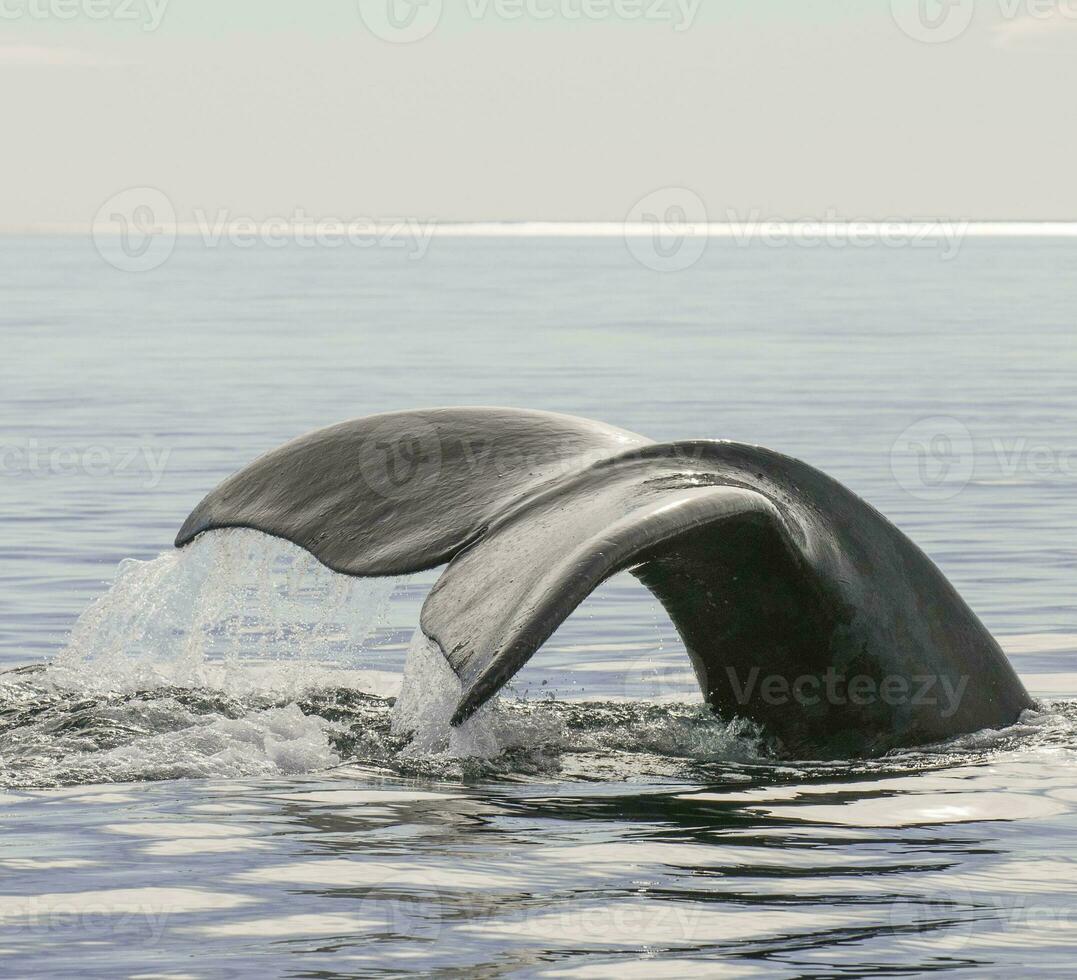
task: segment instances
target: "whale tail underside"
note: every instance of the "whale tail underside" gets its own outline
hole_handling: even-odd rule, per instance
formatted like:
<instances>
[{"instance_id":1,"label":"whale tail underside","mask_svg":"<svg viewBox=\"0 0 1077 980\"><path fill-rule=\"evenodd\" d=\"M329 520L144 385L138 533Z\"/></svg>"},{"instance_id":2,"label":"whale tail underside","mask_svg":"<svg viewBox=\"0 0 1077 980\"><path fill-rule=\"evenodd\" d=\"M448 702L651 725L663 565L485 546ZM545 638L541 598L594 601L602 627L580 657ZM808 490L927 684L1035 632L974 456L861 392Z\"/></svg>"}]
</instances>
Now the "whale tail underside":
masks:
<instances>
[{"instance_id":1,"label":"whale tail underside","mask_svg":"<svg viewBox=\"0 0 1077 980\"><path fill-rule=\"evenodd\" d=\"M892 742L895 726L922 741L945 733L910 717L897 726L893 705L820 704L805 712L766 702L750 678L761 667L791 683L798 677L820 675L836 663L873 675L881 673L869 647L879 642L867 614L879 598L855 589L857 534L884 528L884 553L894 534L929 568L942 583L940 601L963 604L930 562L883 519L847 490L804 464L754 447L712 442L658 444L629 432L570 416L508 409L458 408L378 415L319 430L268 453L220 485L191 514L175 539L178 547L215 528L247 527L290 540L336 571L359 576L406 574L448 563L421 610L421 629L439 645L463 686L453 723L463 722L503 686L598 585L617 572L630 569L660 599L684 641L706 701L726 713L747 715L767 725L791 744L824 730L834 752L876 751ZM820 529L821 516L794 496L802 491L826 496L851 529L845 542ZM911 648L938 642L929 609L926 621L894 624Z\"/></svg>"}]
</instances>

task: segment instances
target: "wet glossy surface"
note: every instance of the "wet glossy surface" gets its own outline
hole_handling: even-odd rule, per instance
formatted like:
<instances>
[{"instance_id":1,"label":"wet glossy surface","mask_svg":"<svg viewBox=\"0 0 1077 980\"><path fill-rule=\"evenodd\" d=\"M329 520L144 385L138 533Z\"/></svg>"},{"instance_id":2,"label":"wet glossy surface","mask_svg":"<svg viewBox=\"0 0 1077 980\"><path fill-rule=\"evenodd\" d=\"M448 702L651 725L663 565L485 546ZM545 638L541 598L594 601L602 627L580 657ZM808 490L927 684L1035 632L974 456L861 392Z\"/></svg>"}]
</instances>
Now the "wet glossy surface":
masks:
<instances>
[{"instance_id":1,"label":"wet glossy surface","mask_svg":"<svg viewBox=\"0 0 1077 980\"><path fill-rule=\"evenodd\" d=\"M702 264L675 276L636 267L619 242L435 241L422 264L382 251L180 249L160 271L128 276L104 266L86 242L2 241L1 366L0 662L10 669L55 657L78 614L106 588L122 558L154 559L209 486L283 440L341 418L423 404L516 404L595 417L654 438L723 437L770 445L831 473L882 510L930 554L1002 643L1033 695L1052 699L1015 729L862 764L775 761L755 733L699 714L686 658L662 611L632 580L617 578L591 597L531 662L489 729L500 753L475 761L414 752L390 728L390 704L429 575L399 585L394 596L338 594L331 581L295 572L296 608L266 598L285 558L265 549L225 556L222 578L194 578L191 565L140 566L65 662L0 677L0 971L9 976L384 976L410 971L436 975L661 976L1060 975L1074 960L1077 780L1073 779L1077 636L1072 601L1077 534L1073 246L1064 242L968 240L950 263L928 250L785 250L712 243ZM246 589L258 615L189 647L177 623Z\"/></svg>"}]
</instances>

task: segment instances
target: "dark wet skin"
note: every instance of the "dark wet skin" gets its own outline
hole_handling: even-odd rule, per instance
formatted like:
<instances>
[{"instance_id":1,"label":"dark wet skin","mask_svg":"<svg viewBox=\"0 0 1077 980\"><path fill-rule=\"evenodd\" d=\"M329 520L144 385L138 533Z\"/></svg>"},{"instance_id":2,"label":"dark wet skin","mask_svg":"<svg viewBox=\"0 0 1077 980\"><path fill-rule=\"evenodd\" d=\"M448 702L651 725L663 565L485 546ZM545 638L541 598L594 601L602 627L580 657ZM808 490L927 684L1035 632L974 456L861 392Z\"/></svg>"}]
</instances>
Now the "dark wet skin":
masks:
<instances>
[{"instance_id":1,"label":"dark wet skin","mask_svg":"<svg viewBox=\"0 0 1077 980\"><path fill-rule=\"evenodd\" d=\"M847 488L807 464L760 447L709 441L660 444L598 422L547 413L495 408L456 408L397 413L347 422L302 437L262 457L215 489L188 518L175 541L181 547L206 530L245 526L295 542L335 571L360 576L403 574L449 563L424 605L420 627L439 645L464 686L454 723L461 723L498 692L588 594L612 574L629 569L659 598L684 640L705 700L725 717L743 716L764 725L792 756L820 758L862 756L1012 723L1033 703L997 643L934 564L898 529Z\"/></svg>"}]
</instances>

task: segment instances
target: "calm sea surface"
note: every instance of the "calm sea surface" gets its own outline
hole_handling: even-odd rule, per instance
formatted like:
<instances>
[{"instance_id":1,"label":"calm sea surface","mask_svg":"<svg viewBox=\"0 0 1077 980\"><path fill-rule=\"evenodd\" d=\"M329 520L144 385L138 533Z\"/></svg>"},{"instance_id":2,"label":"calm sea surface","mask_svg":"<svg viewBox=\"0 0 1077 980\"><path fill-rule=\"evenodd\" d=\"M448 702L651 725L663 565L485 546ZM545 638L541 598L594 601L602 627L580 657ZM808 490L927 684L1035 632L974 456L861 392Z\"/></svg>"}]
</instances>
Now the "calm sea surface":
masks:
<instances>
[{"instance_id":1,"label":"calm sea surface","mask_svg":"<svg viewBox=\"0 0 1077 980\"><path fill-rule=\"evenodd\" d=\"M969 238L949 260L941 247L777 248L715 240L692 268L664 275L636 262L619 239L435 239L421 261L396 248L211 248L184 238L163 267L136 274L108 266L86 238L0 238L0 975L14 977L700 976L1065 975L1077 958L1077 283L1077 240ZM717 437L764 444L822 467L884 511L935 559L1006 649L1041 707L1012 728L862 763L777 759L757 731L701 712L685 653L660 607L627 575L608 581L557 632L496 707L484 745L412 745L390 727L390 711L420 604L436 575L379 583L340 580L290 546L246 531L206 536L179 554L170 550L177 527L206 491L258 454L310 429L366 413L454 404L524 406L594 417L657 439Z\"/></svg>"}]
</instances>

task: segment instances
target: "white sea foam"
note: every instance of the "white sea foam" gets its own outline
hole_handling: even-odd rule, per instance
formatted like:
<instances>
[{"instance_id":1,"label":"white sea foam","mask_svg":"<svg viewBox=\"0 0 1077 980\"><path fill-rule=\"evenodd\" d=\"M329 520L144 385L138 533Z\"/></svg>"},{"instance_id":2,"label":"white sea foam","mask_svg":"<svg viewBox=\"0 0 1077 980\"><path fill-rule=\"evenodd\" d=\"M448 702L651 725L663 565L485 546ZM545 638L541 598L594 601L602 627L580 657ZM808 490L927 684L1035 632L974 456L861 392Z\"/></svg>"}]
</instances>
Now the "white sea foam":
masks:
<instances>
[{"instance_id":1,"label":"white sea foam","mask_svg":"<svg viewBox=\"0 0 1077 980\"><path fill-rule=\"evenodd\" d=\"M332 726L321 717L304 715L296 704L254 712L237 719L188 713L177 707L168 717L168 724L184 726L172 731L158 731L116 748L67 755L61 764L65 780L82 779L89 781L128 781L148 779L216 777L223 778L288 775L325 770L341 761L328 740Z\"/></svg>"}]
</instances>

